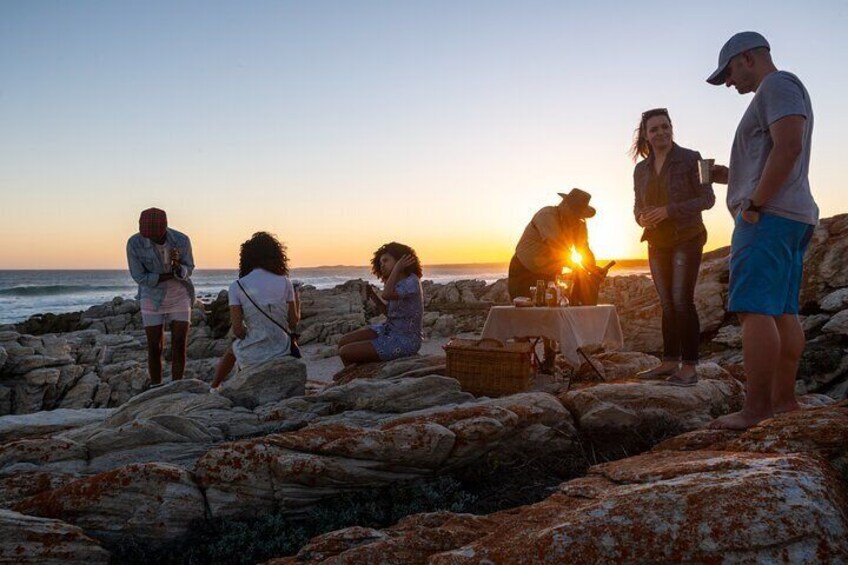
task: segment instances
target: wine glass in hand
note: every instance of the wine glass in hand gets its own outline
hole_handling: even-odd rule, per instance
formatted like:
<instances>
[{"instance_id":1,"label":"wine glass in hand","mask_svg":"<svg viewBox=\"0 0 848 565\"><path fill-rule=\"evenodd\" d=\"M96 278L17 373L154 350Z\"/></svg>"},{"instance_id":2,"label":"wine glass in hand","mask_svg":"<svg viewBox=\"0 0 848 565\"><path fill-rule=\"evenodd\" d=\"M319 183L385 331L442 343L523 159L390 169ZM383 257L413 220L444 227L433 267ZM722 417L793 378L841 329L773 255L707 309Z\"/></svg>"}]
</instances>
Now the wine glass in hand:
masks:
<instances>
[{"instance_id":1,"label":"wine glass in hand","mask_svg":"<svg viewBox=\"0 0 848 565\"><path fill-rule=\"evenodd\" d=\"M180 260L181 256L179 250L173 247L170 251L170 270L175 276L179 276L181 272L181 265Z\"/></svg>"}]
</instances>

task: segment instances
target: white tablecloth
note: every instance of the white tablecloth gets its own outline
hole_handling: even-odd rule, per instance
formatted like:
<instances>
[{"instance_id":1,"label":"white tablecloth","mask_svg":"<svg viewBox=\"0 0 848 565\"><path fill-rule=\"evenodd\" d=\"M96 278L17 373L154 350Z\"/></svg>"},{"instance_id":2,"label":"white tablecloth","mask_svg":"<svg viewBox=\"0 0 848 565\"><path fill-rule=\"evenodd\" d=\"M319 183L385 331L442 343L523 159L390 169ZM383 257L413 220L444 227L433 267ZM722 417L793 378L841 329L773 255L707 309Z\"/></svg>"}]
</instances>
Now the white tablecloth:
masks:
<instances>
[{"instance_id":1,"label":"white tablecloth","mask_svg":"<svg viewBox=\"0 0 848 565\"><path fill-rule=\"evenodd\" d=\"M597 306L551 307L529 307L497 306L490 309L482 334L482 338L492 338L504 341L511 338L544 337L559 341L561 354L573 366L579 366L581 362L577 349L586 345L601 345L607 350L614 350L623 347L623 336L616 310L613 305L599 305Z\"/></svg>"}]
</instances>

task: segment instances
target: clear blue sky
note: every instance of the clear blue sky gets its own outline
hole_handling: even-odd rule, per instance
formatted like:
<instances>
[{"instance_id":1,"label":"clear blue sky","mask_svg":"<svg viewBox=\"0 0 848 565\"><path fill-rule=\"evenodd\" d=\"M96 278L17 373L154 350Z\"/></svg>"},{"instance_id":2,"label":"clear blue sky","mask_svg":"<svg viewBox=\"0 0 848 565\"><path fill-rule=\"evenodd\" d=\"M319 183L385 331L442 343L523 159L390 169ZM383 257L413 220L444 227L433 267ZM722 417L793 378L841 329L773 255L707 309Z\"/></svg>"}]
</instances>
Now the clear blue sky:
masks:
<instances>
[{"instance_id":1,"label":"clear blue sky","mask_svg":"<svg viewBox=\"0 0 848 565\"><path fill-rule=\"evenodd\" d=\"M289 244L294 265L363 264L378 244L395 238L417 247L425 263L508 260L517 237L536 208L557 202L556 192L579 186L590 191L600 214L590 222L590 239L600 256L625 257L645 254L632 218L632 162L626 155L641 110L658 106L670 108L677 142L726 163L735 127L750 98L705 83L724 41L737 30L756 29L770 40L776 65L799 75L811 93L816 117L811 181L824 217L848 211L843 153L848 93L848 2L579 2L229 2L1 1L0 19L0 268L123 268L125 239L136 230L138 211L152 205L167 209L173 226L191 235L200 267L235 267L239 243L259 228L274 231ZM731 226L722 186L717 186L718 205L707 214L710 248L728 244Z\"/></svg>"}]
</instances>

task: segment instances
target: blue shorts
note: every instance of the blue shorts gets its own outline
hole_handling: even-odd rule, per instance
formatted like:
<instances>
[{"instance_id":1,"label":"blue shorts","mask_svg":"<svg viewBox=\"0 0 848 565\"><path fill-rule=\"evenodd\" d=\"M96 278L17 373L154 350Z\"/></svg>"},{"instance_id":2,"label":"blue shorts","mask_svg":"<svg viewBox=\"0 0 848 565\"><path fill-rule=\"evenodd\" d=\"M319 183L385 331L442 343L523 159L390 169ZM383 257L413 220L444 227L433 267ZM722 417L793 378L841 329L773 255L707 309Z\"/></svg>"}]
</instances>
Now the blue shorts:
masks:
<instances>
[{"instance_id":1,"label":"blue shorts","mask_svg":"<svg viewBox=\"0 0 848 565\"><path fill-rule=\"evenodd\" d=\"M802 280L804 255L815 226L761 212L759 220L755 225L744 221L739 213L736 217L731 247L728 311L732 312L765 314L771 316L798 313L800 288Z\"/></svg>"}]
</instances>

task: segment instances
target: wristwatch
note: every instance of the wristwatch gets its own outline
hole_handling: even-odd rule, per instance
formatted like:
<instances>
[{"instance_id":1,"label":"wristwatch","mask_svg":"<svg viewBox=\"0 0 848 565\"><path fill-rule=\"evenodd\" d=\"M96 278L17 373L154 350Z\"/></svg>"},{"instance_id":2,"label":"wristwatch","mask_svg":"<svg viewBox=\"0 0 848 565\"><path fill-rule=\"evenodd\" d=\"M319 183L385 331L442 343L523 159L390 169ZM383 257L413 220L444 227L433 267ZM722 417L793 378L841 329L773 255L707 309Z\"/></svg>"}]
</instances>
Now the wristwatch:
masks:
<instances>
[{"instance_id":1,"label":"wristwatch","mask_svg":"<svg viewBox=\"0 0 848 565\"><path fill-rule=\"evenodd\" d=\"M750 198L742 200L742 204L741 211L744 212L749 212L747 211L756 212L760 212L760 206L756 206Z\"/></svg>"}]
</instances>

